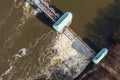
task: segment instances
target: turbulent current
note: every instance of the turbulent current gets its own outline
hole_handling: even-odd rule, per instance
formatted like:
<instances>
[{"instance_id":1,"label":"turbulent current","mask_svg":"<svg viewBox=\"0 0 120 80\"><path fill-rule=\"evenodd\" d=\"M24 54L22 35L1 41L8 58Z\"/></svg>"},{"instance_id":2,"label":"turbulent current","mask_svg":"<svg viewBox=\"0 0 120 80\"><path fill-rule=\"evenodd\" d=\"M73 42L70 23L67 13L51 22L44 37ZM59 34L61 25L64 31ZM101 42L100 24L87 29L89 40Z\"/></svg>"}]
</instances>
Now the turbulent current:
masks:
<instances>
[{"instance_id":1,"label":"turbulent current","mask_svg":"<svg viewBox=\"0 0 120 80\"><path fill-rule=\"evenodd\" d=\"M51 70L51 66L57 65L59 61L60 63L65 60L63 59L68 59L72 56L77 56L77 52L76 51L72 49L70 40L62 34L58 34L49 27L44 24L41 22L35 17L37 13L32 9L31 8L27 2L17 1L19 0L14 0L11 4L13 5L6 10L5 16L2 20L0 20L1 39L0 52L0 62L1 66L0 73L0 80L29 80L45 78L47 79L51 79L52 74L53 73L51 72L55 70ZM65 68L64 65L62 69ZM56 69L54 68L52 68L52 69Z\"/></svg>"},{"instance_id":2,"label":"turbulent current","mask_svg":"<svg viewBox=\"0 0 120 80\"><path fill-rule=\"evenodd\" d=\"M70 80L73 75L73 73L79 72L81 68L80 66L79 66L81 62L83 62L83 65L86 65L87 61L82 61L80 60L81 56L86 57L83 55L78 55L78 52L71 47L72 43L71 42L65 35L61 34L59 34L56 32L50 27L36 17L37 12L33 10L29 4L23 0L2 0L0 4L0 54L0 80L27 80L40 79L42 80L47 79L51 79L55 78L55 80L63 80L64 78L60 77L63 76L67 76L66 79ZM82 23L76 25L76 30L80 29L79 33L83 36L83 29L78 26ZM71 5L66 7L66 9L70 9L69 7L73 8L73 12L75 15L74 10L75 10ZM68 1L61 0L61 1L60 5L65 2ZM82 21L88 21L85 17ZM60 76L58 75L56 75L57 73L61 74L65 74ZM81 4L75 3L76 6L79 6ZM79 11L77 9L76 11L77 15ZM76 23L79 23L78 17ZM59 3L58 5L56 0L56 6L57 4L59 8ZM72 0L69 3L73 4ZM65 4L64 6L60 6L64 9ZM78 1L80 0L77 1L82 4L84 4ZM54 4L55 0L53 0ZM84 25L84 22L83 23L83 25L80 26ZM69 69L73 68L72 69L72 70ZM82 16L82 11L81 14Z\"/></svg>"},{"instance_id":3,"label":"turbulent current","mask_svg":"<svg viewBox=\"0 0 120 80\"><path fill-rule=\"evenodd\" d=\"M21 0L13 0L15 1L9 3L11 4L3 13L4 17L1 19L0 20L0 42L0 64L0 80L31 80L40 76L48 73L47 68L49 64L49 62L51 58L54 54L51 50L51 47L53 43L51 43L52 38L56 35L54 31L50 31L51 29L47 30L40 28L45 26L44 24L38 21L38 23L33 22L33 21L33 17L35 17L36 13L33 9L31 9L28 3L24 2ZM31 22L32 22L34 23L32 25L28 24ZM37 28L35 24L39 25L37 26ZM47 37L51 36L50 37L50 38ZM34 18L36 20L38 19L36 19ZM39 27L40 25L41 27ZM34 31L35 30L37 31Z\"/></svg>"}]
</instances>

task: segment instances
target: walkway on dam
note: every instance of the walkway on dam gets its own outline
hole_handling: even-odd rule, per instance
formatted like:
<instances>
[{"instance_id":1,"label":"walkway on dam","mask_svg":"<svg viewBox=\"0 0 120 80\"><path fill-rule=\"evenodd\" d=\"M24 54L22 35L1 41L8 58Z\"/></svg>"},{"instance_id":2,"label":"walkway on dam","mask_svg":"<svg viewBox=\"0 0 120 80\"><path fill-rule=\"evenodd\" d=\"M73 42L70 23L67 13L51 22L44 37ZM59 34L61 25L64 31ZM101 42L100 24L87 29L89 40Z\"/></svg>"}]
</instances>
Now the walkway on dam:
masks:
<instances>
[{"instance_id":1,"label":"walkway on dam","mask_svg":"<svg viewBox=\"0 0 120 80\"><path fill-rule=\"evenodd\" d=\"M66 35L64 36L66 36L71 40L74 45L71 46L78 51L80 53L81 53L90 58L93 57L93 56L95 52L83 41L78 37L77 36L71 29L67 27L67 29L66 27L63 33Z\"/></svg>"},{"instance_id":2,"label":"walkway on dam","mask_svg":"<svg viewBox=\"0 0 120 80\"><path fill-rule=\"evenodd\" d=\"M54 22L56 22L56 20L61 16L59 14L55 12L55 11L51 6L50 8L47 2L44 1L46 0L40 0L40 3L35 1L36 0L30 0L42 11Z\"/></svg>"},{"instance_id":3,"label":"walkway on dam","mask_svg":"<svg viewBox=\"0 0 120 80\"><path fill-rule=\"evenodd\" d=\"M57 75L57 74L56 71L61 72L62 69L64 72L65 70L63 69L68 69L67 73L68 71L71 74L72 78L74 78L77 76L73 76L75 71L76 75L78 75L82 73L85 69L91 62L92 61L91 59L95 54L95 52L83 41L79 38L80 37L76 35L78 34L76 34L70 29L68 25L64 28L64 29L62 33L61 34L65 35L68 39L70 42L70 46L73 50L74 51L75 49L75 54L77 51L77 54L73 55L74 53L67 55L63 61L62 65L60 60L60 63L56 66L58 67L53 66L52 69L52 74ZM55 11L54 9L50 7L46 1L47 0L28 0L33 3L33 6L35 6L41 11L39 12L43 12L48 18L50 18L53 23L54 23L62 16L56 12ZM62 66L66 67L64 68L60 67ZM70 76L69 74L67 74L65 75ZM65 54L67 54L66 52ZM61 75L63 75L62 73ZM59 68L58 66L59 65ZM56 70L59 70L59 71ZM72 71L74 72L71 72Z\"/></svg>"}]
</instances>

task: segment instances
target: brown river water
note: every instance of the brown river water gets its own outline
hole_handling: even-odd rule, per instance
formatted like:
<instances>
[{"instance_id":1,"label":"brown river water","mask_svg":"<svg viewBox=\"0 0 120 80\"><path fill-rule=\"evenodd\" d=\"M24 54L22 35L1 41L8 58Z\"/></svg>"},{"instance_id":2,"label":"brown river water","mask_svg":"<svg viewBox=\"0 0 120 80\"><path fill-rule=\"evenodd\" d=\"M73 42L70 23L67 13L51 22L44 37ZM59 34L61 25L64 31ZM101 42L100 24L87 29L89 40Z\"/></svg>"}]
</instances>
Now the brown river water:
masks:
<instances>
[{"instance_id":1,"label":"brown river water","mask_svg":"<svg viewBox=\"0 0 120 80\"><path fill-rule=\"evenodd\" d=\"M45 76L45 74L49 74L48 70L47 69L50 64L51 59L56 53L53 48L55 40L59 40L60 39L53 39L57 36L58 36L56 32L51 28L47 25L35 17L35 12L28 4L23 1L25 0L1 0L0 5L0 80L32 80L36 78ZM70 0L51 0L51 3L63 12L69 11L73 13L73 21L70 27L76 34L82 38L86 37L90 32L86 30L88 22L91 22L97 17L98 11L108 6L114 2L111 0L74 0L76 1Z\"/></svg>"}]
</instances>

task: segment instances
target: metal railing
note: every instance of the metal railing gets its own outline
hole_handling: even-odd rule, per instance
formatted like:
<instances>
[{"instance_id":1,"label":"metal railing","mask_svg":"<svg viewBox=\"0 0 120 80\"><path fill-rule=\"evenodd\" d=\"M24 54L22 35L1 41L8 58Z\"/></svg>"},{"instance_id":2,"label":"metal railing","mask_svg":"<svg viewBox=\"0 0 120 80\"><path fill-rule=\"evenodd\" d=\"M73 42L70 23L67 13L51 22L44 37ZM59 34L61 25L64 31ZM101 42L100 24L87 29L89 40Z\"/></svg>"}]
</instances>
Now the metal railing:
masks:
<instances>
[{"instance_id":1,"label":"metal railing","mask_svg":"<svg viewBox=\"0 0 120 80\"><path fill-rule=\"evenodd\" d=\"M55 10L51 7L49 7L48 3L42 0L39 0L39 3L36 3L35 0L30 0L41 10L54 22L56 22L56 20L61 16L59 14L55 12Z\"/></svg>"}]
</instances>

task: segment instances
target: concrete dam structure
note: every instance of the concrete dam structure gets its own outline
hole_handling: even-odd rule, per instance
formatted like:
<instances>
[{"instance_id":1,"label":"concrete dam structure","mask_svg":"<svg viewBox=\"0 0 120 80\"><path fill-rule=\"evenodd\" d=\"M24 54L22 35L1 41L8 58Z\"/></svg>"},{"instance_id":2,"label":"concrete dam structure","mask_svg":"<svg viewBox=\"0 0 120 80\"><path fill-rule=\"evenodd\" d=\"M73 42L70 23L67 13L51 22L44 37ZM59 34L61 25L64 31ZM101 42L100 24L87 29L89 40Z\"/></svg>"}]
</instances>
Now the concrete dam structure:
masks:
<instances>
[{"instance_id":1,"label":"concrete dam structure","mask_svg":"<svg viewBox=\"0 0 120 80\"><path fill-rule=\"evenodd\" d=\"M51 7L49 5L45 0L27 0L27 3L28 1L30 5L37 7L38 14L39 13L43 12L48 18L50 18L53 23L54 23L52 27L54 30L63 35L66 36L67 40L68 38L71 43L71 47L77 52L76 56L80 59L76 60L75 58L77 57L70 56L71 58L71 59L69 58L65 59L59 63L61 64L61 65L66 67L68 70L65 72L61 67L57 67L56 65L51 67L50 69L52 73L53 74L57 76L57 78L59 78L61 77L57 74L61 74L61 70L62 72L63 70L62 74L66 75L67 77L68 78L63 78L59 80L65 79L66 80L70 79L68 80L74 79L78 75L83 72L83 71L87 66L90 62L91 64L91 58L94 56L95 52L83 41L77 36L76 35L69 27L70 23L71 24L73 16L71 12L66 12L61 15L59 13L55 12L55 10Z\"/></svg>"}]
</instances>

